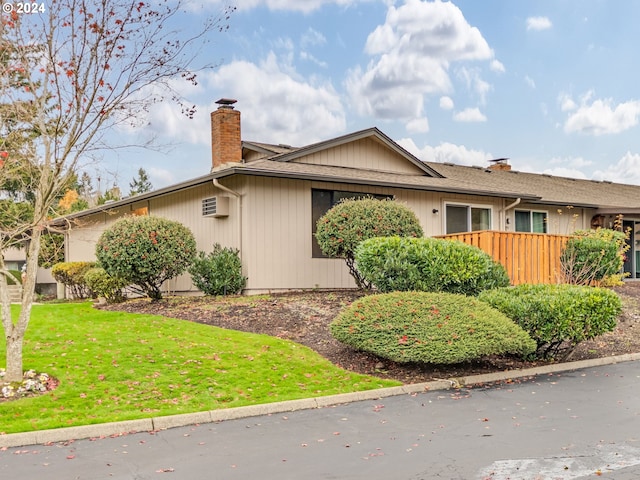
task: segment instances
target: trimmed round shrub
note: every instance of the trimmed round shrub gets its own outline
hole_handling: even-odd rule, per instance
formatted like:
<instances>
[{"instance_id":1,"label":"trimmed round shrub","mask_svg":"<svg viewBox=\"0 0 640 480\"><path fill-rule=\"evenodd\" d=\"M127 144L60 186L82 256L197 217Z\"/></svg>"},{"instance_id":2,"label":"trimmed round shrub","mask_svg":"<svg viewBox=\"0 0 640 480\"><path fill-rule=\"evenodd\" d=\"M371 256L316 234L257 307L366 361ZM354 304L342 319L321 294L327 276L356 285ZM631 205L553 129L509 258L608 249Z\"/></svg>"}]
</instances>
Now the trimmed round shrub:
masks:
<instances>
[{"instance_id":1,"label":"trimmed round shrub","mask_svg":"<svg viewBox=\"0 0 640 480\"><path fill-rule=\"evenodd\" d=\"M137 216L133 217L125 217L117 221L101 235L96 245L96 255L100 265L111 276L121 278L140 292L155 300L162 299L161 285L166 281L183 273L194 259L196 252L196 243L192 232L179 222L159 217L149 216Z\"/></svg>"},{"instance_id":2,"label":"trimmed round shrub","mask_svg":"<svg viewBox=\"0 0 640 480\"><path fill-rule=\"evenodd\" d=\"M590 285L596 282L601 282L608 277L612 277L621 273L624 263L623 256L628 247L625 241L626 237L624 233L608 229L598 229L596 230L582 230L574 232L573 237L568 240L561 254L561 267L564 279L567 283L579 285Z\"/></svg>"},{"instance_id":3,"label":"trimmed round shrub","mask_svg":"<svg viewBox=\"0 0 640 480\"><path fill-rule=\"evenodd\" d=\"M214 244L212 253L206 254L203 252L199 252L188 270L196 287L207 295L219 295L234 294L240 292L246 285L247 278L242 275L242 266L239 254L239 250L230 248L224 248L219 244Z\"/></svg>"},{"instance_id":4,"label":"trimmed round shrub","mask_svg":"<svg viewBox=\"0 0 640 480\"><path fill-rule=\"evenodd\" d=\"M95 267L95 262L61 262L54 265L51 270L52 275L56 281L65 285L70 291L73 297L79 299L90 298L94 294L87 285L85 281L85 275L87 271Z\"/></svg>"},{"instance_id":5,"label":"trimmed round shrub","mask_svg":"<svg viewBox=\"0 0 640 480\"><path fill-rule=\"evenodd\" d=\"M370 295L354 302L340 313L330 326L332 335L338 340L356 349L372 353L383 358L402 363L413 362L439 364L452 364L475 360L488 355L509 353L525 356L535 351L536 344L526 332L503 314L474 298L456 294L420 292L395 292L386 294Z\"/></svg>"},{"instance_id":6,"label":"trimmed round shrub","mask_svg":"<svg viewBox=\"0 0 640 480\"><path fill-rule=\"evenodd\" d=\"M622 309L621 301L616 293L608 289L564 284L552 285L541 284L535 285L524 284L513 287L498 289L482 292L478 298L504 313L530 334L537 344L536 356L540 358L557 357L560 353L569 354L581 342L613 330L616 325L616 320Z\"/></svg>"},{"instance_id":7,"label":"trimmed round shrub","mask_svg":"<svg viewBox=\"0 0 640 480\"><path fill-rule=\"evenodd\" d=\"M323 253L328 256L333 257L344 258L348 266L350 272L359 288L370 288L369 284L360 274L355 266L354 257L354 251L360 242L369 238L389 236L410 237L423 237L423 231L418 219L412 210L405 205L393 200L379 200L372 198L342 200L317 221L316 239Z\"/></svg>"},{"instance_id":8,"label":"trimmed round shrub","mask_svg":"<svg viewBox=\"0 0 640 480\"><path fill-rule=\"evenodd\" d=\"M367 281L374 285L382 292L401 291L423 291L456 293L474 296L484 290L508 286L510 282L505 268L477 247L454 241L431 238L409 238L387 237L365 240L356 248L355 255L357 269Z\"/></svg>"},{"instance_id":9,"label":"trimmed round shrub","mask_svg":"<svg viewBox=\"0 0 640 480\"><path fill-rule=\"evenodd\" d=\"M87 287L92 291L95 296L105 298L108 303L118 303L124 301L125 297L123 293L123 288L129 284L126 281L120 278L111 276L102 268L97 267L88 270L84 277Z\"/></svg>"}]
</instances>

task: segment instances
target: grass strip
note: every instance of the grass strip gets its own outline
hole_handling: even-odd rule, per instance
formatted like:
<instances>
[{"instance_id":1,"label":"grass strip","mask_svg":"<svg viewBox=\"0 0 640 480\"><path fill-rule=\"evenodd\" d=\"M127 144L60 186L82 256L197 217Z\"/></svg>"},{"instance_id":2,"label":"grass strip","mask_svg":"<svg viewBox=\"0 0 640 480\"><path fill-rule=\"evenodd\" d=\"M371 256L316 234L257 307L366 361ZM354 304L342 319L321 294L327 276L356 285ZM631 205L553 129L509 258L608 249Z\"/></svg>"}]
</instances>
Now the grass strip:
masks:
<instances>
[{"instance_id":1,"label":"grass strip","mask_svg":"<svg viewBox=\"0 0 640 480\"><path fill-rule=\"evenodd\" d=\"M269 336L238 332L165 317L96 310L88 303L35 305L24 345L24 368L47 373L60 381L58 389L41 396L0 403L0 433L12 433L186 413L359 391L398 385L398 382L348 372L335 366L312 350L299 344ZM5 363L5 343L3 335L0 339L0 365Z\"/></svg>"}]
</instances>

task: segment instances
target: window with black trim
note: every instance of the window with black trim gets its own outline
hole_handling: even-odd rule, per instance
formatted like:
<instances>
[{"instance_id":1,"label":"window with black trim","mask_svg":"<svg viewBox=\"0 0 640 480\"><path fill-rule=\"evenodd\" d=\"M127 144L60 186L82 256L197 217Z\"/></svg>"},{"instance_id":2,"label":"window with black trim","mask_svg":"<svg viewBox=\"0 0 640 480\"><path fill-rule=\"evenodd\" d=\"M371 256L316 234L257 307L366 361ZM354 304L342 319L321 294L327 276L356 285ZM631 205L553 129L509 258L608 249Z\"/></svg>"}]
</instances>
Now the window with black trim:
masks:
<instances>
[{"instance_id":1,"label":"window with black trim","mask_svg":"<svg viewBox=\"0 0 640 480\"><path fill-rule=\"evenodd\" d=\"M449 234L491 229L491 208L482 206L467 205L459 204L446 204L446 233Z\"/></svg>"},{"instance_id":2,"label":"window with black trim","mask_svg":"<svg viewBox=\"0 0 640 480\"><path fill-rule=\"evenodd\" d=\"M366 193L345 191L329 190L312 189L312 258L328 258L322 252L318 244L315 236L317 223L320 218L330 209L340 201L344 199L371 197L381 200L394 198L392 195L379 195Z\"/></svg>"},{"instance_id":3,"label":"window with black trim","mask_svg":"<svg viewBox=\"0 0 640 480\"><path fill-rule=\"evenodd\" d=\"M548 219L547 212L542 211L522 210L515 210L515 232L547 233L547 227Z\"/></svg>"}]
</instances>

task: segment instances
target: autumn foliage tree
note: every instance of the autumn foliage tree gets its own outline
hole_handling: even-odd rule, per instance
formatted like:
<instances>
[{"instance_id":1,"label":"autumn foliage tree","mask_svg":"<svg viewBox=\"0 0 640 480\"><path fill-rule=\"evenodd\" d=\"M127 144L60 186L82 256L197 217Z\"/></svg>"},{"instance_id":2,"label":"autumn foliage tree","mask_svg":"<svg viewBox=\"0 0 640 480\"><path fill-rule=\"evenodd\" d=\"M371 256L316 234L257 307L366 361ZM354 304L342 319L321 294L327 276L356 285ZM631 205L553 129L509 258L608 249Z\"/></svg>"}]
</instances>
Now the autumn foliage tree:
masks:
<instances>
[{"instance_id":1,"label":"autumn foliage tree","mask_svg":"<svg viewBox=\"0 0 640 480\"><path fill-rule=\"evenodd\" d=\"M27 268L19 317L12 320L6 280L7 270L0 254L0 291L2 323L6 340L6 381L22 380L22 355L23 341L31 313L42 232L48 228L50 219L82 161L94 151L105 147L104 134L118 124L138 125L140 116L155 103L169 98L189 117L195 111L177 91L178 79L195 84L197 70L208 65L194 65L199 48L208 41L209 33L226 30L231 8L213 16L199 16L202 24L179 30L172 27L172 22L184 12L184 2L169 0L147 3L137 0L52 0L43 11L19 15L15 11L3 15L0 24L0 150L3 164L0 168L0 188L10 183L15 192L31 192L31 213L25 216L8 205L13 221L0 221L0 252L19 242L27 246Z\"/></svg>"}]
</instances>

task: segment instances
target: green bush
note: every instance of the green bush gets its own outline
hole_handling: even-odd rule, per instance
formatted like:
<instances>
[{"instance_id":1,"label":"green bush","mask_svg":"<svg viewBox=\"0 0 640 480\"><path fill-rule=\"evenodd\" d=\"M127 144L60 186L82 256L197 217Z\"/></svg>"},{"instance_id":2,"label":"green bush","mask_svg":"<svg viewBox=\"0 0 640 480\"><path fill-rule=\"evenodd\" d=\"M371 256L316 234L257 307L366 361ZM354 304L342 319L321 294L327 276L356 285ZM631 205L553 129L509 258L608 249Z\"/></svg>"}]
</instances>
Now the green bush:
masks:
<instances>
[{"instance_id":1,"label":"green bush","mask_svg":"<svg viewBox=\"0 0 640 480\"><path fill-rule=\"evenodd\" d=\"M199 252L188 270L194 283L198 289L208 295L219 295L234 294L239 292L245 287L247 278L242 275L242 266L238 249L224 248L219 244L214 244L212 253L206 254L203 252Z\"/></svg>"},{"instance_id":2,"label":"green bush","mask_svg":"<svg viewBox=\"0 0 640 480\"><path fill-rule=\"evenodd\" d=\"M613 330L616 325L616 319L622 308L620 298L609 289L572 285L533 285L523 284L515 287L498 289L482 292L478 298L499 310L512 319L531 335L537 344L536 356L540 358L556 357L561 353L568 354L581 342Z\"/></svg>"},{"instance_id":3,"label":"green bush","mask_svg":"<svg viewBox=\"0 0 640 480\"><path fill-rule=\"evenodd\" d=\"M127 286L127 282L124 280L117 277L112 277L102 268L97 267L89 269L84 276L86 286L98 297L104 297L108 303L118 303L124 301L125 297L123 293L123 288Z\"/></svg>"},{"instance_id":4,"label":"green bush","mask_svg":"<svg viewBox=\"0 0 640 480\"><path fill-rule=\"evenodd\" d=\"M54 265L51 270L51 274L56 281L65 285L70 290L71 294L74 298L83 299L92 297L93 293L87 285L85 281L85 275L88 270L95 267L95 262L61 262Z\"/></svg>"},{"instance_id":5,"label":"green bush","mask_svg":"<svg viewBox=\"0 0 640 480\"><path fill-rule=\"evenodd\" d=\"M365 279L383 292L400 291L438 291L476 296L480 291L509 285L509 278L504 267L479 248L459 242L432 238L409 238L388 237L365 240L356 248L355 257L357 268Z\"/></svg>"},{"instance_id":6,"label":"green bush","mask_svg":"<svg viewBox=\"0 0 640 480\"><path fill-rule=\"evenodd\" d=\"M196 252L196 243L191 231L181 223L163 218L151 216L122 217L101 235L96 246L96 255L100 265L109 275L121 278L136 290L155 300L162 298L161 285L166 281L183 273L194 259Z\"/></svg>"},{"instance_id":7,"label":"green bush","mask_svg":"<svg viewBox=\"0 0 640 480\"><path fill-rule=\"evenodd\" d=\"M397 362L413 362L443 364L452 364L475 360L487 355L508 353L526 356L535 350L535 342L519 327L504 315L475 298L456 294L420 292L396 292L368 296L356 301L340 313L330 326L332 335L340 341L357 349Z\"/></svg>"},{"instance_id":8,"label":"green bush","mask_svg":"<svg viewBox=\"0 0 640 480\"><path fill-rule=\"evenodd\" d=\"M378 200L371 197L361 199L347 199L342 201L329 210L317 223L316 238L323 253L331 257L344 258L356 283L359 288L370 288L369 284L360 274L355 266L354 257L355 248L362 241L370 238L388 236L413 237L423 237L423 232L418 219L411 209L404 205L393 200Z\"/></svg>"},{"instance_id":9,"label":"green bush","mask_svg":"<svg viewBox=\"0 0 640 480\"><path fill-rule=\"evenodd\" d=\"M568 240L561 254L561 267L565 283L580 285L590 285L596 282L601 282L607 278L620 274L624 262L623 258L625 251L629 248L625 241L627 235L618 231L600 228L595 230L581 230L574 232L573 237Z\"/></svg>"}]
</instances>

